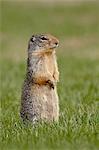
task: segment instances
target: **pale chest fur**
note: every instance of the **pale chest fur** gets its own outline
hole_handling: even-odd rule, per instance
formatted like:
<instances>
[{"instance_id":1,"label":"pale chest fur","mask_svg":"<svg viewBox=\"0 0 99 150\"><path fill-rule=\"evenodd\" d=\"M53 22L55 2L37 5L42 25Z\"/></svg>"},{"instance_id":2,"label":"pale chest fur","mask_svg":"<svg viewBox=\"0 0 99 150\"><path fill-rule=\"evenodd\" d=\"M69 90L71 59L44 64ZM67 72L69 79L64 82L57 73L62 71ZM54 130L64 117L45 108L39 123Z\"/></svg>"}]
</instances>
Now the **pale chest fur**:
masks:
<instances>
[{"instance_id":1,"label":"pale chest fur","mask_svg":"<svg viewBox=\"0 0 99 150\"><path fill-rule=\"evenodd\" d=\"M54 61L55 57L54 54L47 54L49 55L45 55L44 64L45 62L46 67L48 72L52 75L54 74L54 70L55 68L54 63L55 59Z\"/></svg>"}]
</instances>

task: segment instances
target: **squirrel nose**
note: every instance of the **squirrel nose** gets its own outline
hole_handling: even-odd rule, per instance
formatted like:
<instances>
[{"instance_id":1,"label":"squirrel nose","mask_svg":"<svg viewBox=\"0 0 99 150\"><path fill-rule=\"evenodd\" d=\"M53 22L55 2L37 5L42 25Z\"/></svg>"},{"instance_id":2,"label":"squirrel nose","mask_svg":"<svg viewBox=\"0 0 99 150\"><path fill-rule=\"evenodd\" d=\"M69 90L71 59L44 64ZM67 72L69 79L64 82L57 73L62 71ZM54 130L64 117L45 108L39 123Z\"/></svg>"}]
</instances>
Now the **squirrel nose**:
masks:
<instances>
[{"instance_id":1,"label":"squirrel nose","mask_svg":"<svg viewBox=\"0 0 99 150\"><path fill-rule=\"evenodd\" d=\"M57 42L59 41L55 42L56 47L58 47L59 42Z\"/></svg>"},{"instance_id":2,"label":"squirrel nose","mask_svg":"<svg viewBox=\"0 0 99 150\"><path fill-rule=\"evenodd\" d=\"M55 42L55 45L58 45L58 42Z\"/></svg>"}]
</instances>

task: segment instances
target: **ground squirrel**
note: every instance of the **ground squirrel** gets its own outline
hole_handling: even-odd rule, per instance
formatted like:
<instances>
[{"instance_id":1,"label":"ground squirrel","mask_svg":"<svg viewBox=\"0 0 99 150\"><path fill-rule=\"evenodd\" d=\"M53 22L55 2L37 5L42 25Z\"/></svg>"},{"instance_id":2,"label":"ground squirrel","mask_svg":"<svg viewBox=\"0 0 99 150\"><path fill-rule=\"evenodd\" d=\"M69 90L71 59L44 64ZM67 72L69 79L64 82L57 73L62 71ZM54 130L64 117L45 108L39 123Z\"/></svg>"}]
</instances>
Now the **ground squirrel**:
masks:
<instances>
[{"instance_id":1,"label":"ground squirrel","mask_svg":"<svg viewBox=\"0 0 99 150\"><path fill-rule=\"evenodd\" d=\"M58 121L59 117L59 104L57 91L56 84L59 80L59 75L56 58L55 49L58 46L59 42L56 38L51 35L47 34L41 34L37 35L33 35L30 39L28 45L28 50L27 67L27 71L25 80L23 85L21 99L21 109L20 114L23 120L26 121L26 120L33 123L40 120L49 121Z\"/></svg>"}]
</instances>

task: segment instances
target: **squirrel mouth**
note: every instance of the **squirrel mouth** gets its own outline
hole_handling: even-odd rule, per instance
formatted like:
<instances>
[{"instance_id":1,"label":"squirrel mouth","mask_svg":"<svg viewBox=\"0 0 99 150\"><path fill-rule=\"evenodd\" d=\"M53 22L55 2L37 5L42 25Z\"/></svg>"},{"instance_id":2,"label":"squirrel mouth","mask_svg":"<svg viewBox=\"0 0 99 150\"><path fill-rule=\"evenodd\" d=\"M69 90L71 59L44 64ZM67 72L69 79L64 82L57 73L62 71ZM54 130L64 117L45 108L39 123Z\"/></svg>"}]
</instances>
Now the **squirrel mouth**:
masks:
<instances>
[{"instance_id":1,"label":"squirrel mouth","mask_svg":"<svg viewBox=\"0 0 99 150\"><path fill-rule=\"evenodd\" d=\"M51 47L50 49L54 49L58 47L59 45L60 44L56 43L52 46Z\"/></svg>"}]
</instances>

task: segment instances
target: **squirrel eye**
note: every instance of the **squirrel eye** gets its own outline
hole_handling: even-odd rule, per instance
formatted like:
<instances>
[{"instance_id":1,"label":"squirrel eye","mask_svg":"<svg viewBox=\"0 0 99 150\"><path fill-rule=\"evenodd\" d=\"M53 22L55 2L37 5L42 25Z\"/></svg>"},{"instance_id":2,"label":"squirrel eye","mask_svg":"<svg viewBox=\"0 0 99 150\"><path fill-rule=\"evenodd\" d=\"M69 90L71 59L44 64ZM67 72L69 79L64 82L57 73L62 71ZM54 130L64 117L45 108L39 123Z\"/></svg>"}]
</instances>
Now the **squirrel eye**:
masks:
<instances>
[{"instance_id":1,"label":"squirrel eye","mask_svg":"<svg viewBox=\"0 0 99 150\"><path fill-rule=\"evenodd\" d=\"M41 37L42 40L49 40L45 37Z\"/></svg>"}]
</instances>

